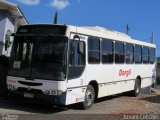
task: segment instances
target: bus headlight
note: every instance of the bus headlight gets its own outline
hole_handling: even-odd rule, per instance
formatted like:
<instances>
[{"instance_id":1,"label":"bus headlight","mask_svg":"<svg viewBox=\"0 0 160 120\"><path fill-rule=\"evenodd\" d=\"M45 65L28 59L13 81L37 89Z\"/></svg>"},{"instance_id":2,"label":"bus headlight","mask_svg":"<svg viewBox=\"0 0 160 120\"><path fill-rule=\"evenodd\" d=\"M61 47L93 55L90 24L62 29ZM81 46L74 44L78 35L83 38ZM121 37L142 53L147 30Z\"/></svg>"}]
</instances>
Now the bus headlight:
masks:
<instances>
[{"instance_id":1,"label":"bus headlight","mask_svg":"<svg viewBox=\"0 0 160 120\"><path fill-rule=\"evenodd\" d=\"M62 91L60 90L56 90L48 89L50 90L46 90L45 89L44 94L49 95L61 95L62 93Z\"/></svg>"},{"instance_id":2,"label":"bus headlight","mask_svg":"<svg viewBox=\"0 0 160 120\"><path fill-rule=\"evenodd\" d=\"M8 84L7 88L10 90L16 90L16 87L12 85Z\"/></svg>"},{"instance_id":3,"label":"bus headlight","mask_svg":"<svg viewBox=\"0 0 160 120\"><path fill-rule=\"evenodd\" d=\"M44 94L49 95L50 95L50 91L48 90L47 89L44 93Z\"/></svg>"},{"instance_id":4,"label":"bus headlight","mask_svg":"<svg viewBox=\"0 0 160 120\"><path fill-rule=\"evenodd\" d=\"M51 95L57 95L57 91L55 90L51 90Z\"/></svg>"},{"instance_id":5,"label":"bus headlight","mask_svg":"<svg viewBox=\"0 0 160 120\"><path fill-rule=\"evenodd\" d=\"M62 95L62 91L61 90L57 90L57 95Z\"/></svg>"}]
</instances>

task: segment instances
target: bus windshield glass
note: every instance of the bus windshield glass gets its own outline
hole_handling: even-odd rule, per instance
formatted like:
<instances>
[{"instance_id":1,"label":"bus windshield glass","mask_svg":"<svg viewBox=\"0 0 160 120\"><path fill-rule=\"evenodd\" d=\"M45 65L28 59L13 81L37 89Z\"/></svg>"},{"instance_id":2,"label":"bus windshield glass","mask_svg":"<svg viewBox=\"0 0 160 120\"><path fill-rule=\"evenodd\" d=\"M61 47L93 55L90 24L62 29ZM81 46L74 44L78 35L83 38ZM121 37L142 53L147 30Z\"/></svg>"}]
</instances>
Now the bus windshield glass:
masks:
<instances>
[{"instance_id":1,"label":"bus windshield glass","mask_svg":"<svg viewBox=\"0 0 160 120\"><path fill-rule=\"evenodd\" d=\"M38 79L51 80L65 80L66 76L66 65L67 45L67 38L65 37L59 37L53 36L55 37L39 36L25 36L21 37L16 36L13 45L12 49L10 65L9 74L11 76L16 76L21 77Z\"/></svg>"}]
</instances>

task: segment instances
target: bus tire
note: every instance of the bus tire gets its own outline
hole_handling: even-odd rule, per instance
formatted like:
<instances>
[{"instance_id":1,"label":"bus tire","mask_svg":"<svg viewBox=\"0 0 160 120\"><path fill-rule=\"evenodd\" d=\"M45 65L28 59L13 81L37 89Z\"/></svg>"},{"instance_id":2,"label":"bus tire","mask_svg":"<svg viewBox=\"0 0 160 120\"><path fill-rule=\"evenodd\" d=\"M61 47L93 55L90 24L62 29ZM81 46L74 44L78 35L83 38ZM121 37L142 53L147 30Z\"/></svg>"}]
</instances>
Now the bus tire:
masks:
<instances>
[{"instance_id":1,"label":"bus tire","mask_svg":"<svg viewBox=\"0 0 160 120\"><path fill-rule=\"evenodd\" d=\"M85 99L84 102L80 103L83 105L81 105L82 109L88 109L94 104L95 96L95 91L92 85L88 85L86 91L85 95Z\"/></svg>"},{"instance_id":2,"label":"bus tire","mask_svg":"<svg viewBox=\"0 0 160 120\"><path fill-rule=\"evenodd\" d=\"M135 90L131 91L131 96L136 97L139 95L141 87L141 83L139 79L136 79L134 89Z\"/></svg>"}]
</instances>

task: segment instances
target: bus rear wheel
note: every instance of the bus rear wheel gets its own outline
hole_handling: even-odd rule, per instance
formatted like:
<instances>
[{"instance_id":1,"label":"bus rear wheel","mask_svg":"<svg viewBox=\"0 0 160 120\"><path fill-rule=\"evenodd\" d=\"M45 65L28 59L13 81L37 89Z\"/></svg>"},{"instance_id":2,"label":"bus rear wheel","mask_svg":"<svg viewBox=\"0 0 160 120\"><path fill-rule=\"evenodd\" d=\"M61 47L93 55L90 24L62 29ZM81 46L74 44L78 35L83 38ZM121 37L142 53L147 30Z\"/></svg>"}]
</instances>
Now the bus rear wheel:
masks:
<instances>
[{"instance_id":1,"label":"bus rear wheel","mask_svg":"<svg viewBox=\"0 0 160 120\"><path fill-rule=\"evenodd\" d=\"M88 109L94 104L95 96L95 91L93 87L94 86L88 85L87 88L85 95L85 99L83 103L82 101L82 106L81 104L82 109Z\"/></svg>"},{"instance_id":2,"label":"bus rear wheel","mask_svg":"<svg viewBox=\"0 0 160 120\"><path fill-rule=\"evenodd\" d=\"M139 95L141 87L141 83L139 79L136 79L134 89L135 90L131 91L131 96L136 97Z\"/></svg>"}]
</instances>

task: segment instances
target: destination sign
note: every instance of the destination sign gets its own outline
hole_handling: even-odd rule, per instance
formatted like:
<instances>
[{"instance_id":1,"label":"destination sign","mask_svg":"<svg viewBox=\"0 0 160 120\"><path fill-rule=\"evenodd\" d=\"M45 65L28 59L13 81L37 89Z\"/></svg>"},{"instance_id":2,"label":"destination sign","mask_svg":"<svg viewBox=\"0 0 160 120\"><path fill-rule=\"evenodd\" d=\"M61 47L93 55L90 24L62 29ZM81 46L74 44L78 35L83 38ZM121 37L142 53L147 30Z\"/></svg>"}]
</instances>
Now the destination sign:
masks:
<instances>
[{"instance_id":1,"label":"destination sign","mask_svg":"<svg viewBox=\"0 0 160 120\"><path fill-rule=\"evenodd\" d=\"M17 34L48 34L61 35L65 35L66 31L67 26L66 28L66 26L58 25L23 25L25 26L20 26L17 31Z\"/></svg>"}]
</instances>

